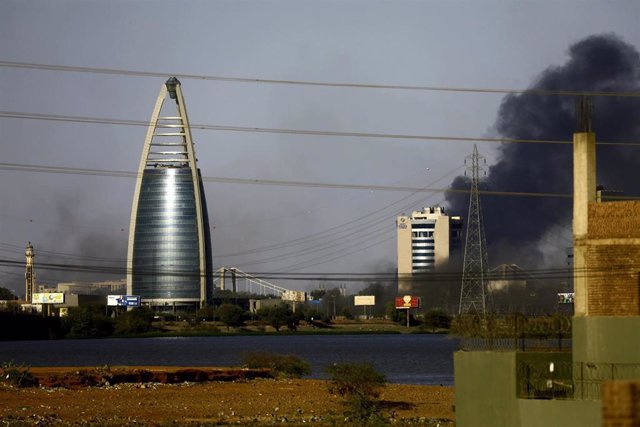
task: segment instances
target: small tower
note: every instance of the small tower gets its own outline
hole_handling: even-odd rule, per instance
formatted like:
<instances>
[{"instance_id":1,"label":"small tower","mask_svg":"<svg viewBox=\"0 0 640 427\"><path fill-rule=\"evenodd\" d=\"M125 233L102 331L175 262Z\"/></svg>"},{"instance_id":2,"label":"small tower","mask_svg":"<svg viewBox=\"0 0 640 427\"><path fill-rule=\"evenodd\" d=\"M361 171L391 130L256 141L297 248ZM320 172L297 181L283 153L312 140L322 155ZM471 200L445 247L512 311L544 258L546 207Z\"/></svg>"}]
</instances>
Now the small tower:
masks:
<instances>
[{"instance_id":1,"label":"small tower","mask_svg":"<svg viewBox=\"0 0 640 427\"><path fill-rule=\"evenodd\" d=\"M32 296L34 292L35 286L35 275L33 269L33 259L35 255L31 242L28 242L25 253L26 259L25 284L25 301L30 304L32 301Z\"/></svg>"}]
</instances>

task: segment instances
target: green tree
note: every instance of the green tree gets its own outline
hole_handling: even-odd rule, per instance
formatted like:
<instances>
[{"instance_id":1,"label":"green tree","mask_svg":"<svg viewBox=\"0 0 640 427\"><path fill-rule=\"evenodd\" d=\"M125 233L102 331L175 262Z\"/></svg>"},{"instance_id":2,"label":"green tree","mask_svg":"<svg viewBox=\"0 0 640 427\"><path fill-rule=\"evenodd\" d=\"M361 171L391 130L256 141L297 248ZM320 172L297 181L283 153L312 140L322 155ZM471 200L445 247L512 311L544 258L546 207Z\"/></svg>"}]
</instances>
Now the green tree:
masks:
<instances>
[{"instance_id":1,"label":"green tree","mask_svg":"<svg viewBox=\"0 0 640 427\"><path fill-rule=\"evenodd\" d=\"M307 323L316 325L320 322L325 323L330 323L331 319L323 312L314 307L306 305L302 308L302 312L303 318Z\"/></svg>"},{"instance_id":2,"label":"green tree","mask_svg":"<svg viewBox=\"0 0 640 427\"><path fill-rule=\"evenodd\" d=\"M215 308L208 305L198 310L196 315L198 319L204 320L211 321L215 320Z\"/></svg>"},{"instance_id":3,"label":"green tree","mask_svg":"<svg viewBox=\"0 0 640 427\"><path fill-rule=\"evenodd\" d=\"M292 330L296 329L302 317L302 313L293 313L292 309L288 305L283 303L276 306L263 308L258 311L258 315L278 331L279 331L281 327L286 326Z\"/></svg>"},{"instance_id":4,"label":"green tree","mask_svg":"<svg viewBox=\"0 0 640 427\"><path fill-rule=\"evenodd\" d=\"M243 316L244 312L241 307L233 304L222 304L217 308L216 313L219 320L227 326L227 329L232 326L239 326L243 324Z\"/></svg>"},{"instance_id":5,"label":"green tree","mask_svg":"<svg viewBox=\"0 0 640 427\"><path fill-rule=\"evenodd\" d=\"M375 296L375 306L371 308L371 313L376 316L384 316L386 313L386 306L390 301L394 301L396 294L396 288L390 284L385 284L378 282L370 283L370 284L358 293L358 295L371 295Z\"/></svg>"},{"instance_id":6,"label":"green tree","mask_svg":"<svg viewBox=\"0 0 640 427\"><path fill-rule=\"evenodd\" d=\"M325 296L326 292L326 290L324 289L315 289L310 292L310 294L313 300L320 300Z\"/></svg>"},{"instance_id":7,"label":"green tree","mask_svg":"<svg viewBox=\"0 0 640 427\"><path fill-rule=\"evenodd\" d=\"M442 310L434 309L426 312L424 316L424 326L427 327L434 329L449 329L451 325L452 317L450 316Z\"/></svg>"},{"instance_id":8,"label":"green tree","mask_svg":"<svg viewBox=\"0 0 640 427\"><path fill-rule=\"evenodd\" d=\"M63 318L64 327L68 331L67 336L71 338L88 338L103 337L111 335L114 330L114 323L112 319L103 314L104 306L81 306L70 308L67 316Z\"/></svg>"},{"instance_id":9,"label":"green tree","mask_svg":"<svg viewBox=\"0 0 640 427\"><path fill-rule=\"evenodd\" d=\"M341 363L329 366L326 370L330 377L329 389L330 393L335 393L345 398L346 414L352 421L364 426L382 424L383 420L379 403L380 390L386 383L386 378L383 374L376 371L372 363Z\"/></svg>"},{"instance_id":10,"label":"green tree","mask_svg":"<svg viewBox=\"0 0 640 427\"><path fill-rule=\"evenodd\" d=\"M6 288L2 287L0 287L0 300L5 300L9 301L16 300L17 298L13 293L13 292Z\"/></svg>"},{"instance_id":11,"label":"green tree","mask_svg":"<svg viewBox=\"0 0 640 427\"><path fill-rule=\"evenodd\" d=\"M398 323L406 324L406 310L399 310L395 308L395 302L390 302L386 304L386 317L391 320Z\"/></svg>"},{"instance_id":12,"label":"green tree","mask_svg":"<svg viewBox=\"0 0 640 427\"><path fill-rule=\"evenodd\" d=\"M136 307L119 316L116 320L115 328L115 332L119 334L137 334L147 332L152 329L152 323L154 315L153 311L146 307Z\"/></svg>"}]
</instances>

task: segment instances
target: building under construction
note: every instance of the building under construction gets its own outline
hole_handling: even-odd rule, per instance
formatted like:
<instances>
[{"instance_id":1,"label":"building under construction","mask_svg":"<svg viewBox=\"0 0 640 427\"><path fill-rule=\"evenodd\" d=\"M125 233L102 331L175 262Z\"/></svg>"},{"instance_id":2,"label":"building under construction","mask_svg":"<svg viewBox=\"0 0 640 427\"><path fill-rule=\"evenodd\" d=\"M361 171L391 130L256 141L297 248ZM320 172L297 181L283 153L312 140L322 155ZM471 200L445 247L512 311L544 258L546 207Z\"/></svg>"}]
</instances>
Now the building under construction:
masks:
<instances>
[{"instance_id":1,"label":"building under construction","mask_svg":"<svg viewBox=\"0 0 640 427\"><path fill-rule=\"evenodd\" d=\"M638 405L640 394L640 201L598 202L596 195L596 138L589 126L585 126L573 137L573 223L574 257L573 277L575 292L572 326L572 351L527 351L519 345L508 350L458 351L454 355L456 398L456 424L460 426L490 426L494 427L533 426L638 426Z\"/></svg>"}]
</instances>

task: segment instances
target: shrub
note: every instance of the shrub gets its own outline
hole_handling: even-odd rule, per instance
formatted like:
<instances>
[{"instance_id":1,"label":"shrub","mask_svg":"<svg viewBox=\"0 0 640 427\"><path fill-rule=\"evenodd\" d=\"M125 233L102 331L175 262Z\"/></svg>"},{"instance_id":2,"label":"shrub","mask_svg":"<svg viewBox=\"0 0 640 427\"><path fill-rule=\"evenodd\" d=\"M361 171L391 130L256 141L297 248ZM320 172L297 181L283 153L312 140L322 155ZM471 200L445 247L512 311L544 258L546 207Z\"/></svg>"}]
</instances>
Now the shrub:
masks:
<instances>
[{"instance_id":1,"label":"shrub","mask_svg":"<svg viewBox=\"0 0 640 427\"><path fill-rule=\"evenodd\" d=\"M220 321L226 325L228 330L230 326L241 326L243 323L243 316L244 312L240 306L232 304L222 304L216 309L216 314Z\"/></svg>"},{"instance_id":2,"label":"shrub","mask_svg":"<svg viewBox=\"0 0 640 427\"><path fill-rule=\"evenodd\" d=\"M68 333L68 338L92 338L108 336L112 334L114 330L114 323L112 319L106 316L102 312L103 308L99 306L83 306L70 308L68 316L63 318L64 324Z\"/></svg>"},{"instance_id":3,"label":"shrub","mask_svg":"<svg viewBox=\"0 0 640 427\"><path fill-rule=\"evenodd\" d=\"M2 381L18 387L33 387L39 385L38 379L31 374L28 366L21 365L17 365L12 361L2 363L1 369L1 379Z\"/></svg>"},{"instance_id":4,"label":"shrub","mask_svg":"<svg viewBox=\"0 0 640 427\"><path fill-rule=\"evenodd\" d=\"M384 424L378 400L380 393L380 388L385 385L386 379L384 375L376 371L372 363L342 363L329 366L326 370L330 377L329 391L345 397L346 415L351 421L363 426Z\"/></svg>"},{"instance_id":5,"label":"shrub","mask_svg":"<svg viewBox=\"0 0 640 427\"><path fill-rule=\"evenodd\" d=\"M298 356L292 355L284 355L265 352L250 352L243 355L243 365L253 369L268 368L277 376L288 378L300 378L311 373L310 364Z\"/></svg>"},{"instance_id":6,"label":"shrub","mask_svg":"<svg viewBox=\"0 0 640 427\"><path fill-rule=\"evenodd\" d=\"M449 329L451 325L452 317L443 311L441 310L435 309L429 311L425 313L424 317L424 321L423 325L433 330L440 329Z\"/></svg>"},{"instance_id":7,"label":"shrub","mask_svg":"<svg viewBox=\"0 0 640 427\"><path fill-rule=\"evenodd\" d=\"M282 326L286 326L291 330L295 330L303 317L301 313L294 313L288 305L284 304L280 304L276 306L264 308L258 310L258 315L265 320L278 331L279 331Z\"/></svg>"},{"instance_id":8,"label":"shrub","mask_svg":"<svg viewBox=\"0 0 640 427\"><path fill-rule=\"evenodd\" d=\"M151 331L154 314L148 307L137 307L126 312L116 319L115 332L119 334L136 334Z\"/></svg>"}]
</instances>

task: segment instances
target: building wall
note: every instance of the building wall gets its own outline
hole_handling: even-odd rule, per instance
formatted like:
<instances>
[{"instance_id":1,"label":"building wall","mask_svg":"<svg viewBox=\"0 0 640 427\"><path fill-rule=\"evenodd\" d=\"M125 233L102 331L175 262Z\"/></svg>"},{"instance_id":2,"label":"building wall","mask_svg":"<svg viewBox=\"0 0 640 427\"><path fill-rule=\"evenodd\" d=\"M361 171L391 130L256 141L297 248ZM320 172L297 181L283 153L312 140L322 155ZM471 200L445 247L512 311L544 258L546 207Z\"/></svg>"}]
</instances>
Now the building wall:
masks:
<instances>
[{"instance_id":1,"label":"building wall","mask_svg":"<svg viewBox=\"0 0 640 427\"><path fill-rule=\"evenodd\" d=\"M516 401L516 352L483 352L479 351L469 352L457 351L454 355L456 425L460 427L517 427L520 421Z\"/></svg>"},{"instance_id":2,"label":"building wall","mask_svg":"<svg viewBox=\"0 0 640 427\"><path fill-rule=\"evenodd\" d=\"M640 238L640 201L620 201L616 202L590 203L588 215L589 215L588 234L588 239L598 239L605 238L609 239L618 238Z\"/></svg>"},{"instance_id":3,"label":"building wall","mask_svg":"<svg viewBox=\"0 0 640 427\"><path fill-rule=\"evenodd\" d=\"M573 362L598 363L640 364L640 317L636 316L583 316L574 318L572 324L573 352Z\"/></svg>"},{"instance_id":4,"label":"building wall","mask_svg":"<svg viewBox=\"0 0 640 427\"><path fill-rule=\"evenodd\" d=\"M640 316L640 290L639 283L640 277L639 273L640 263L640 239L601 239L597 241L588 241L586 255L588 273L587 290L589 296L587 300L587 313L592 316Z\"/></svg>"},{"instance_id":5,"label":"building wall","mask_svg":"<svg viewBox=\"0 0 640 427\"><path fill-rule=\"evenodd\" d=\"M588 232L587 239L583 242L585 249L586 272L577 271L577 275L586 274L586 289L587 293L586 304L587 314L593 316L636 316L640 314L640 202L634 201L595 203L589 204Z\"/></svg>"},{"instance_id":6,"label":"building wall","mask_svg":"<svg viewBox=\"0 0 640 427\"><path fill-rule=\"evenodd\" d=\"M517 397L518 383L517 369L518 361L525 358L544 363L552 361L559 363L569 362L571 355L567 353L529 353L477 351L471 352L454 352L454 364L456 395L456 426L461 427L546 427L550 426L577 427L601 427L601 401L577 400L522 399Z\"/></svg>"},{"instance_id":7,"label":"building wall","mask_svg":"<svg viewBox=\"0 0 640 427\"><path fill-rule=\"evenodd\" d=\"M603 385L603 406L602 410L603 418L603 427L629 427L640 426L640 380L632 381L617 381L605 382Z\"/></svg>"}]
</instances>

